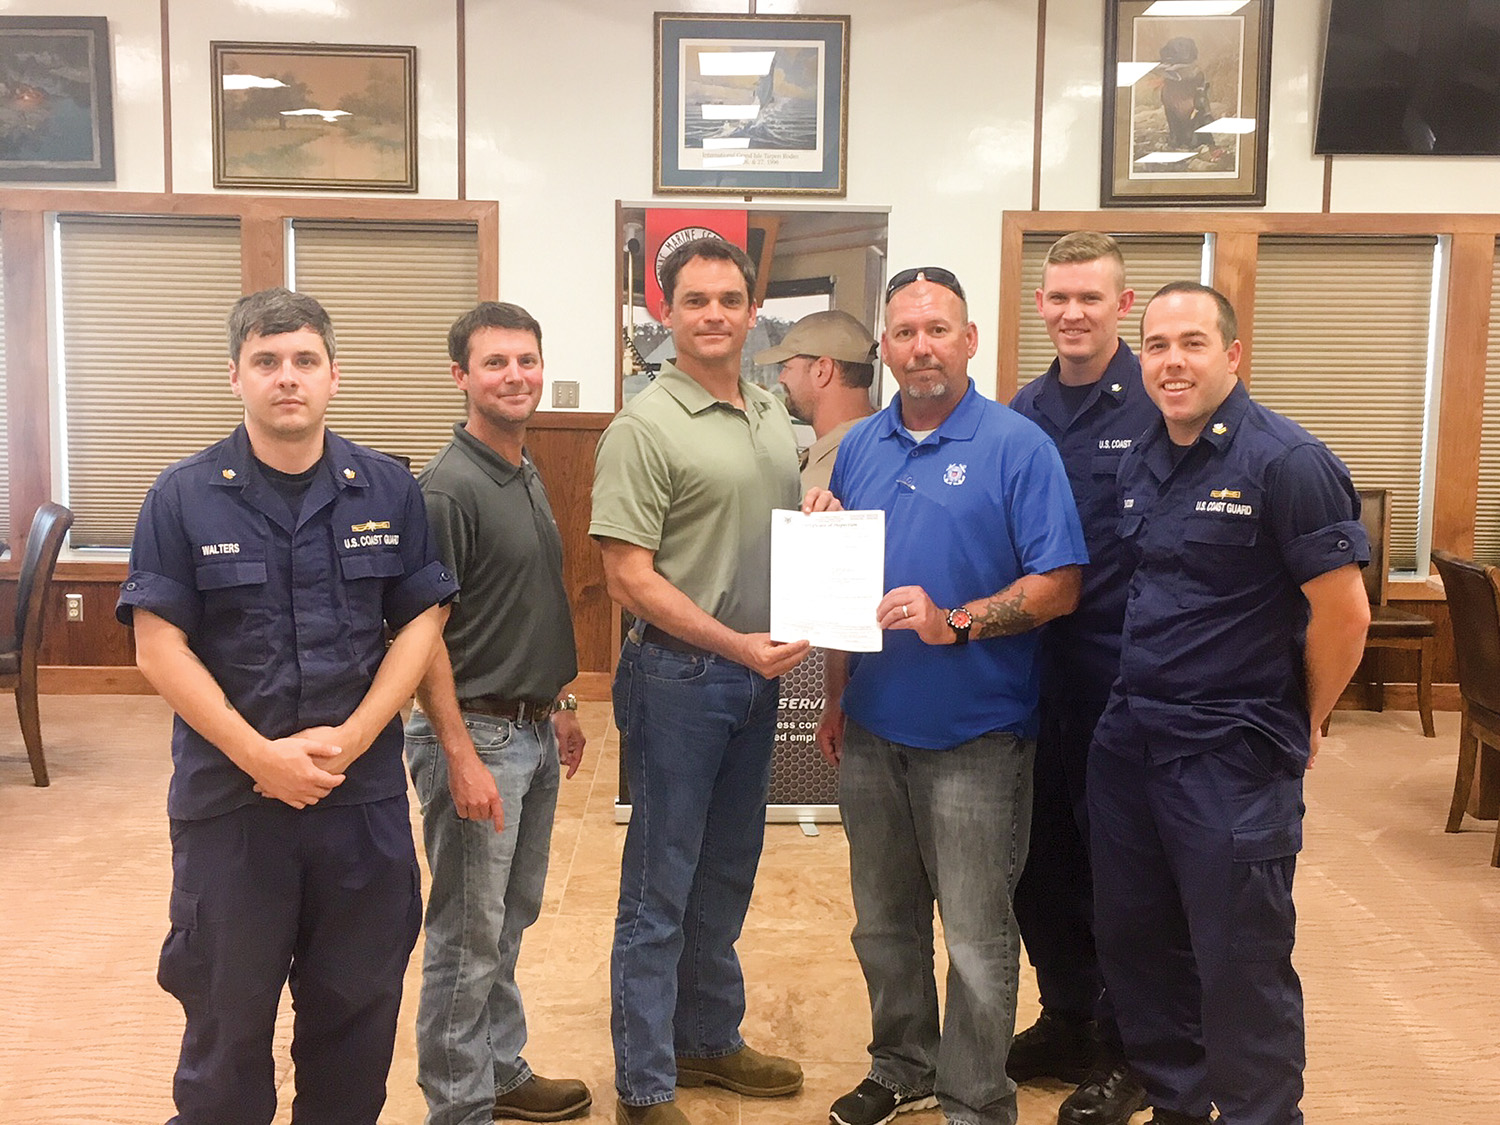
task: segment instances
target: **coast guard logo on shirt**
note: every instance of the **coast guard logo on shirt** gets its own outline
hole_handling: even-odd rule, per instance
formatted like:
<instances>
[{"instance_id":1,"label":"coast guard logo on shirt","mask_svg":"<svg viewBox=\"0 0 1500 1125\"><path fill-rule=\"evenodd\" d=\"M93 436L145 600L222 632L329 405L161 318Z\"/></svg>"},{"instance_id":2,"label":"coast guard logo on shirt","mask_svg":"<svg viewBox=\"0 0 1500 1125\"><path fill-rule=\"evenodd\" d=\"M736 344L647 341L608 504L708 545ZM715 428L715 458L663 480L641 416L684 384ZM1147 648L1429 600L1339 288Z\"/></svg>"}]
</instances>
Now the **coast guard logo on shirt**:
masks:
<instances>
[{"instance_id":1,"label":"coast guard logo on shirt","mask_svg":"<svg viewBox=\"0 0 1500 1125\"><path fill-rule=\"evenodd\" d=\"M947 468L943 476L943 483L952 486L957 486L963 484L966 478L966 464L960 463L951 463Z\"/></svg>"}]
</instances>

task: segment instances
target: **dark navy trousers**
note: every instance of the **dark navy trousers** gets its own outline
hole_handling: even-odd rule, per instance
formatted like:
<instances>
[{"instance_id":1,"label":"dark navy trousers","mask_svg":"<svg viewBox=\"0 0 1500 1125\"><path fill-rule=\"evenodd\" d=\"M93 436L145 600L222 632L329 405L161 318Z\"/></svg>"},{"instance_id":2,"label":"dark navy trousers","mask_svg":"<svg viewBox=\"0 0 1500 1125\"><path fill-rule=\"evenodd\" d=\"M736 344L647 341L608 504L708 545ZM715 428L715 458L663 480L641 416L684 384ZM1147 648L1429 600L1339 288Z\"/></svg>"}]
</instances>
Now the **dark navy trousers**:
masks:
<instances>
[{"instance_id":1,"label":"dark navy trousers","mask_svg":"<svg viewBox=\"0 0 1500 1125\"><path fill-rule=\"evenodd\" d=\"M187 1020L174 1085L177 1113L168 1125L267 1125L276 1112L271 1038L283 985L289 981L295 1013L292 1048L296 1089L291 1118L300 1125L374 1125L384 1102L405 970L422 919L420 882L405 794L382 801L342 806L321 804L301 811L268 799L204 820L172 821L173 873L169 931L159 961L158 983L181 1002Z\"/></svg>"},{"instance_id":2,"label":"dark navy trousers","mask_svg":"<svg viewBox=\"0 0 1500 1125\"><path fill-rule=\"evenodd\" d=\"M1039 712L1040 721L1034 770L1034 798L1028 858L1013 903L1025 949L1036 974L1042 1007L1079 1019L1096 1018L1102 989L1093 933L1093 888L1088 850L1089 824L1085 794L1088 753L1105 702L1042 700Z\"/></svg>"},{"instance_id":3,"label":"dark navy trousers","mask_svg":"<svg viewBox=\"0 0 1500 1125\"><path fill-rule=\"evenodd\" d=\"M1156 1107L1199 1116L1216 1104L1223 1125L1300 1125L1305 1047L1301 985L1291 961L1295 924L1291 885L1301 841L1302 777L1291 775L1268 740L1247 727L1239 738L1188 756L1153 760L1147 735L1128 745L1096 745L1089 759L1088 786L1099 958L1129 1061Z\"/></svg>"}]
</instances>

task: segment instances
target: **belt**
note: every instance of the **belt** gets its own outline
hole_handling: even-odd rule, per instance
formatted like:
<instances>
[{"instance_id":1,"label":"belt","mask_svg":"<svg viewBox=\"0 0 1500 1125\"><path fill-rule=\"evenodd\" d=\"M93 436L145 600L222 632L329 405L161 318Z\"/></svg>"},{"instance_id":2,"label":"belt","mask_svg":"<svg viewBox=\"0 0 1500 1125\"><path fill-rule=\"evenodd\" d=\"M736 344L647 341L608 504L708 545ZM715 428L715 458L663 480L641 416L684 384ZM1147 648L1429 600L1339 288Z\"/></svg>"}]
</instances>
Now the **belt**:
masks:
<instances>
[{"instance_id":1,"label":"belt","mask_svg":"<svg viewBox=\"0 0 1500 1125\"><path fill-rule=\"evenodd\" d=\"M705 658L712 658L715 654L707 650L688 643L650 624L645 624L641 631L641 641L661 647L680 654Z\"/></svg>"},{"instance_id":2,"label":"belt","mask_svg":"<svg viewBox=\"0 0 1500 1125\"><path fill-rule=\"evenodd\" d=\"M460 710L499 718L515 722L537 722L547 719L557 708L557 701L552 699L541 701L521 699L506 699L495 696L482 696L459 700Z\"/></svg>"}]
</instances>

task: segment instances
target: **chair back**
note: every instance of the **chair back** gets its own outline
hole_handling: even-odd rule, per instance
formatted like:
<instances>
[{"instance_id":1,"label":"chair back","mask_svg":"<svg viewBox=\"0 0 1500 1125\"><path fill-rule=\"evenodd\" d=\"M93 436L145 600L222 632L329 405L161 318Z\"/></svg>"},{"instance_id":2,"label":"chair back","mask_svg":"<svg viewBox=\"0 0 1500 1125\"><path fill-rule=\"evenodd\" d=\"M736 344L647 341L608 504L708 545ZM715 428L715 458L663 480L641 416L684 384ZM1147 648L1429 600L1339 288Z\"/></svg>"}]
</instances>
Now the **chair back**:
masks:
<instances>
[{"instance_id":1,"label":"chair back","mask_svg":"<svg viewBox=\"0 0 1500 1125\"><path fill-rule=\"evenodd\" d=\"M1360 518L1369 539L1370 563L1363 568L1362 575L1370 605L1386 605L1388 600L1390 515L1391 493L1389 489L1362 490L1358 493L1361 505Z\"/></svg>"},{"instance_id":2,"label":"chair back","mask_svg":"<svg viewBox=\"0 0 1500 1125\"><path fill-rule=\"evenodd\" d=\"M18 584L15 633L17 648L23 653L38 646L48 590L64 538L73 521L73 512L61 505L47 501L37 509L25 544Z\"/></svg>"},{"instance_id":3,"label":"chair back","mask_svg":"<svg viewBox=\"0 0 1500 1125\"><path fill-rule=\"evenodd\" d=\"M1444 585L1456 650L1460 691L1465 700L1491 712L1500 713L1500 568L1481 565L1441 550L1433 550L1432 557Z\"/></svg>"}]
</instances>

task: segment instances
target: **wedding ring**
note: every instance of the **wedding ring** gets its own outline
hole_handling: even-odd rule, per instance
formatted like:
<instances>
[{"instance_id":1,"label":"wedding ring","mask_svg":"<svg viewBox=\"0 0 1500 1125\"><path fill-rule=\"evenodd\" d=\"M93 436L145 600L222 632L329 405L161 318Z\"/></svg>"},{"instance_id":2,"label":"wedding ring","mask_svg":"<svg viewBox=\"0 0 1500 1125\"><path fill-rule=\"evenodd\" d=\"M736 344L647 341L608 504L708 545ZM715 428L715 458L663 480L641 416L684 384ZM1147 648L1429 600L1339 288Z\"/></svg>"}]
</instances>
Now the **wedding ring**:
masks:
<instances>
[{"instance_id":1,"label":"wedding ring","mask_svg":"<svg viewBox=\"0 0 1500 1125\"><path fill-rule=\"evenodd\" d=\"M904 617L909 618L910 615L909 610L909 605L903 604L902 608Z\"/></svg>"}]
</instances>

